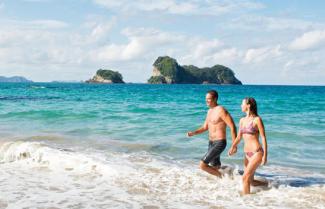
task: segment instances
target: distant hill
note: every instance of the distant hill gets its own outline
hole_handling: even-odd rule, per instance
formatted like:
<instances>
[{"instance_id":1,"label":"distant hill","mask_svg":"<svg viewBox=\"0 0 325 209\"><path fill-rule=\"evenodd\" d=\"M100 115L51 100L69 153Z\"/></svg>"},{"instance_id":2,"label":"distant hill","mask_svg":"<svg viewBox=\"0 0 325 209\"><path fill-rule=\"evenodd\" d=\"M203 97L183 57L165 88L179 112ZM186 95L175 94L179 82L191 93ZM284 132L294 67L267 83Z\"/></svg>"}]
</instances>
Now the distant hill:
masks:
<instances>
[{"instance_id":1,"label":"distant hill","mask_svg":"<svg viewBox=\"0 0 325 209\"><path fill-rule=\"evenodd\" d=\"M229 68L222 65L215 65L212 67L199 68L192 65L188 65L180 66L175 59L168 56L158 57L153 65L153 75L149 78L148 83L155 84L164 84L162 83L171 84L206 84L210 83L215 84L232 84L241 85L242 83L235 76L234 72Z\"/></svg>"},{"instance_id":2,"label":"distant hill","mask_svg":"<svg viewBox=\"0 0 325 209\"><path fill-rule=\"evenodd\" d=\"M0 82L9 82L18 83L20 82L25 83L29 83L34 81L32 81L27 79L21 76L17 76L9 77L0 76Z\"/></svg>"},{"instance_id":3,"label":"distant hill","mask_svg":"<svg viewBox=\"0 0 325 209\"><path fill-rule=\"evenodd\" d=\"M121 83L125 83L122 76L119 72L110 70L99 69L96 73L96 74L93 78L86 81L88 83Z\"/></svg>"}]
</instances>

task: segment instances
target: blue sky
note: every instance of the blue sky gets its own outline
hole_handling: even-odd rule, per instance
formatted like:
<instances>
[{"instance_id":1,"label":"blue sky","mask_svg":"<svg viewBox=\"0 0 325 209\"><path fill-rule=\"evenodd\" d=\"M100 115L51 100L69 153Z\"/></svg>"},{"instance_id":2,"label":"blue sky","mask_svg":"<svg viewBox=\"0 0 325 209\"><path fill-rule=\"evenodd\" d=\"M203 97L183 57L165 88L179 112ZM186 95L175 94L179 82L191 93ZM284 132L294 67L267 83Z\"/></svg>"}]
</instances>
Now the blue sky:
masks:
<instances>
[{"instance_id":1,"label":"blue sky","mask_svg":"<svg viewBox=\"0 0 325 209\"><path fill-rule=\"evenodd\" d=\"M186 1L174 0L156 1L142 0L136 1L118 0L0 0L0 75L6 76L21 75L36 81L69 80L86 80L93 76L98 68L112 69L121 72L126 82L146 82L152 72L152 64L158 56L168 55L175 58L180 65L191 64L204 67L220 64L230 67L244 84L286 84L325 85L325 22L325 1L284 0L266 1L236 0L192 0Z\"/></svg>"}]
</instances>

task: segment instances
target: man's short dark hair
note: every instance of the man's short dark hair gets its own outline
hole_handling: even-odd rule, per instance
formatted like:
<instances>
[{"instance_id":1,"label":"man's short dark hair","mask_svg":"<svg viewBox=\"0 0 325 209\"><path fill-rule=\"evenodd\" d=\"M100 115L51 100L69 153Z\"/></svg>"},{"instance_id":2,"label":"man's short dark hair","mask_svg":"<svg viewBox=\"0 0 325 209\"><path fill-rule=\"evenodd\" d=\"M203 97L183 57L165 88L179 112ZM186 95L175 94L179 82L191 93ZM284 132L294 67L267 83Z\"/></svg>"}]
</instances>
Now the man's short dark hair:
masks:
<instances>
[{"instance_id":1,"label":"man's short dark hair","mask_svg":"<svg viewBox=\"0 0 325 209\"><path fill-rule=\"evenodd\" d=\"M218 98L218 92L215 90L210 90L206 92L211 95L217 102Z\"/></svg>"}]
</instances>

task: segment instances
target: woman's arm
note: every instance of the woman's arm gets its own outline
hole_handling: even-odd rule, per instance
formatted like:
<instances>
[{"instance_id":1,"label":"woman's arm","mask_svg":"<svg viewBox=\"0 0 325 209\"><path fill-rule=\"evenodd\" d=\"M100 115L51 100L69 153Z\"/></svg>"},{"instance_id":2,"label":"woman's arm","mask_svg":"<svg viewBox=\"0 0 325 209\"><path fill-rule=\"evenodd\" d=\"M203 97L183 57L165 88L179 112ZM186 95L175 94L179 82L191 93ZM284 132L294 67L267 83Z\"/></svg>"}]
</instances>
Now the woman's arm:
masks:
<instances>
[{"instance_id":1,"label":"woman's arm","mask_svg":"<svg viewBox=\"0 0 325 209\"><path fill-rule=\"evenodd\" d=\"M262 160L262 163L260 164L265 165L267 162L267 156L268 152L267 147L267 142L266 138L264 125L262 119L259 117L258 116L257 123L258 129L261 137L262 139L262 141L264 153Z\"/></svg>"}]
</instances>

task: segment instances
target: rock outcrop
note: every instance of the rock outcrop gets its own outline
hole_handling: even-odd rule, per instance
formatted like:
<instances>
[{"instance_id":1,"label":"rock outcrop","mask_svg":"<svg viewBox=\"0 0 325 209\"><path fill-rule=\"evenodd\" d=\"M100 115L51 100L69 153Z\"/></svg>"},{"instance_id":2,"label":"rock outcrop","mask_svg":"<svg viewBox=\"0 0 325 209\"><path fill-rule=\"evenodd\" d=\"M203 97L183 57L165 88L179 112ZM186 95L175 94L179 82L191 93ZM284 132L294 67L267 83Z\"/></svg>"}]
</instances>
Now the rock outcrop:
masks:
<instances>
[{"instance_id":1,"label":"rock outcrop","mask_svg":"<svg viewBox=\"0 0 325 209\"><path fill-rule=\"evenodd\" d=\"M110 70L105 70L101 69L97 71L95 76L92 78L86 81L88 83L104 83L108 84L117 83L124 83L122 75L119 72Z\"/></svg>"},{"instance_id":2,"label":"rock outcrop","mask_svg":"<svg viewBox=\"0 0 325 209\"><path fill-rule=\"evenodd\" d=\"M153 72L151 77L149 78L148 83L155 84L210 84L232 84L241 85L242 83L235 76L234 72L230 69L222 65L215 65L212 67L199 68L192 65L188 65L180 66L175 59L167 56L162 57L158 57L153 66Z\"/></svg>"}]
</instances>

